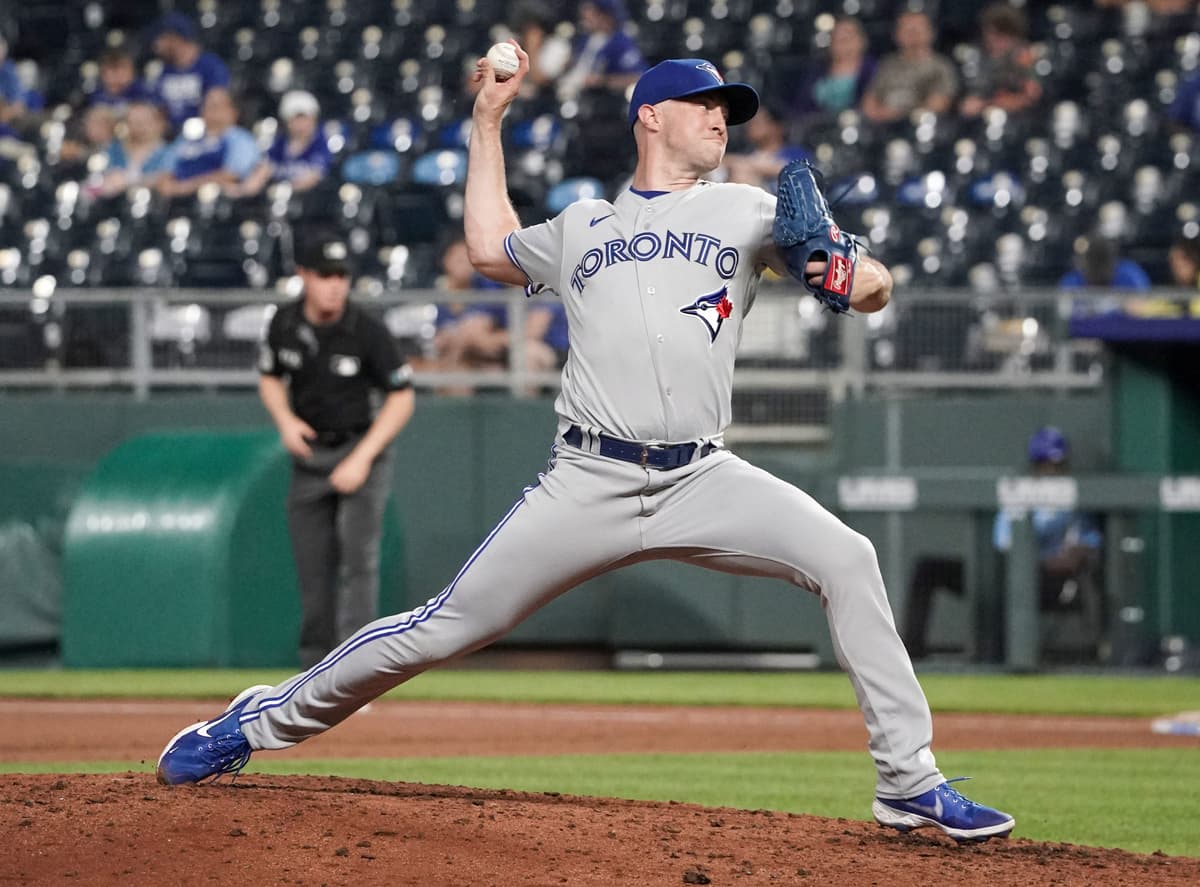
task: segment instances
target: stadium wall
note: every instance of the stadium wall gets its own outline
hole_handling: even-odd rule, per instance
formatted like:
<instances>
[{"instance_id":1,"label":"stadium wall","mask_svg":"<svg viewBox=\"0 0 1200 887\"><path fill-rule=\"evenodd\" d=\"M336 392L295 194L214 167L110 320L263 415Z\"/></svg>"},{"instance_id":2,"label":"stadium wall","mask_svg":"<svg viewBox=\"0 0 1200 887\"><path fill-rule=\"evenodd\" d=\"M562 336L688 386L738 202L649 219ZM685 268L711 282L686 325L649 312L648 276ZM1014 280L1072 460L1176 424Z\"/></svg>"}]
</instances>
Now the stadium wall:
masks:
<instances>
[{"instance_id":1,"label":"stadium wall","mask_svg":"<svg viewBox=\"0 0 1200 887\"><path fill-rule=\"evenodd\" d=\"M525 487L546 467L554 424L552 401L483 396L468 400L420 397L416 416L397 444L394 502L404 549L399 572L401 588L387 590L383 598L409 608L435 595ZM803 488L816 489L835 474L927 466L1018 472L1023 467L1025 441L1031 429L1046 421L1061 425L1075 444L1079 471L1111 467L1110 405L1106 395L1069 396L999 395L981 398L912 397L847 402L836 409L832 445L819 450L763 446L737 447L749 458ZM824 617L816 600L779 583L648 563L597 579L534 615L505 640L505 644L595 646L619 649L809 650L832 664ZM140 435L188 430L228 433L270 430L254 393L214 394L179 392L138 401L122 394L33 394L0 398L4 421L0 426L0 528L20 527L42 540L50 562L61 556L62 532L69 509L93 468L116 446ZM941 550L970 556L978 541L953 514L916 511L897 521L885 515L853 515L851 521L875 540L895 607L904 607L905 583L913 558L932 541ZM15 595L11 577L0 591L0 649L29 634L28 602L8 607ZM972 616L952 601L937 611L933 631L953 640L968 632ZM41 601L41 634L54 635L58 601ZM135 623L110 640L113 645L136 644L140 633ZM53 589L57 576L25 586ZM282 500L272 512L284 521Z\"/></svg>"}]
</instances>

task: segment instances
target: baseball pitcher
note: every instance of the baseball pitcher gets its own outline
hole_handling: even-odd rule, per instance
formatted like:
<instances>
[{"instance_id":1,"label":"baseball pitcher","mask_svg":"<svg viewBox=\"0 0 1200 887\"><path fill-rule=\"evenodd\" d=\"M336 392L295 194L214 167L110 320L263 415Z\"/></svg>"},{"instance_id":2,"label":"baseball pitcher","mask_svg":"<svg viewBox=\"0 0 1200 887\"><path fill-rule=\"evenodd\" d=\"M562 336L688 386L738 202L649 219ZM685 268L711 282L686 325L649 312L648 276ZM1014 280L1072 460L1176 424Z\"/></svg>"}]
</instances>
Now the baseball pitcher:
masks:
<instances>
[{"instance_id":1,"label":"baseball pitcher","mask_svg":"<svg viewBox=\"0 0 1200 887\"><path fill-rule=\"evenodd\" d=\"M903 831L931 825L959 840L983 840L1011 832L1013 817L963 798L938 770L933 754L931 712L894 625L873 545L801 490L744 461L724 447L722 433L731 420L731 390L736 346L764 267L797 276L835 311L873 312L887 304L893 283L885 267L858 252L852 238L834 225L811 169L789 166L781 173L779 201L756 186L708 183L702 177L721 163L730 127L754 116L759 98L748 84L725 83L713 64L699 59L669 59L644 72L633 91L628 120L638 159L631 185L613 200L581 200L544 223L523 229L507 195L500 122L529 68L527 55L516 46L518 73L501 82L480 58L466 191L465 226L470 258L480 272L498 281L552 290L564 300L571 343L556 406L558 425L550 466L519 498L444 589L419 608L369 623L312 668L275 687L251 687L218 717L186 728L167 745L158 763L159 778L166 783L194 782L242 768L252 751L285 748L332 727L373 698L425 670L496 640L536 609L593 576L639 561L667 559L725 572L775 577L821 598L840 663L848 673L864 717L877 776L873 813L880 823Z\"/></svg>"}]
</instances>

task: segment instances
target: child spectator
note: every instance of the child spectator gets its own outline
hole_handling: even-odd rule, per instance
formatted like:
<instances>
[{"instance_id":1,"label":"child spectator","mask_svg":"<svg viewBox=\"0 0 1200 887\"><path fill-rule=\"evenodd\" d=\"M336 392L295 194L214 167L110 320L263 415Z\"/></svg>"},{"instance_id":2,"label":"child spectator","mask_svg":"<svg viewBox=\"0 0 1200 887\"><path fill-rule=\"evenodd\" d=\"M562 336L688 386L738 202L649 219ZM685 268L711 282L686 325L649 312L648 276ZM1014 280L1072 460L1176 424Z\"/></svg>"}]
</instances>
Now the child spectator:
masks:
<instances>
[{"instance_id":1,"label":"child spectator","mask_svg":"<svg viewBox=\"0 0 1200 887\"><path fill-rule=\"evenodd\" d=\"M154 187L169 170L170 156L164 137L166 123L159 108L150 102L140 100L129 103L123 123L118 127L119 137L108 147L108 167L99 189L102 196L112 196L134 186L143 185Z\"/></svg>"},{"instance_id":2,"label":"child spectator","mask_svg":"<svg viewBox=\"0 0 1200 887\"><path fill-rule=\"evenodd\" d=\"M225 190L232 196L259 194L268 182L287 181L297 193L310 190L327 175L332 164L332 156L320 131L318 100L310 93L299 89L285 93L279 104L279 116L284 125L283 131L278 132L266 156L243 183L230 185Z\"/></svg>"}]
</instances>

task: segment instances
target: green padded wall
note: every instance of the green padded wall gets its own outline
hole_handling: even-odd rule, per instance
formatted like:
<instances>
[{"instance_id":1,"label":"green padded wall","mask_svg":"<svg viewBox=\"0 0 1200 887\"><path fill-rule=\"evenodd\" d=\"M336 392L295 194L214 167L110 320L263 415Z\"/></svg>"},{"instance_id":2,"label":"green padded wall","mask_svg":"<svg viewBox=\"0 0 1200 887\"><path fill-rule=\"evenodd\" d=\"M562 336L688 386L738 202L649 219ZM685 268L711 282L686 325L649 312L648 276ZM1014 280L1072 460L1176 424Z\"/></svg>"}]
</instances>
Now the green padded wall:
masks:
<instances>
[{"instance_id":1,"label":"green padded wall","mask_svg":"<svg viewBox=\"0 0 1200 887\"><path fill-rule=\"evenodd\" d=\"M65 665L93 667L173 666L289 666L295 663L299 610L284 507L289 474L288 458L273 432L182 432L151 434L131 438L104 457L83 484L67 522L65 538L62 652ZM384 548L392 553L384 564L382 597L389 608L400 595L396 589L398 543L394 519L386 523Z\"/></svg>"}]
</instances>

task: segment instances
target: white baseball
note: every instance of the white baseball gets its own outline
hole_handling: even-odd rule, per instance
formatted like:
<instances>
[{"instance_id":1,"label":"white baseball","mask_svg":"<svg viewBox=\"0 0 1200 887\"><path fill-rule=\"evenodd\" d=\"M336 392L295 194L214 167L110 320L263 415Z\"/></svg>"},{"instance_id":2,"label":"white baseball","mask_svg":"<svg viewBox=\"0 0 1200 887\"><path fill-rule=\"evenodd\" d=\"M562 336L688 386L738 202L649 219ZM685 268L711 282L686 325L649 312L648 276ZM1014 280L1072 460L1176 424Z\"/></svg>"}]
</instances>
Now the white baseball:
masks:
<instances>
[{"instance_id":1,"label":"white baseball","mask_svg":"<svg viewBox=\"0 0 1200 887\"><path fill-rule=\"evenodd\" d=\"M516 73L519 67L519 60L512 44L508 43L496 43L487 51L486 56L492 67L497 81L503 81L508 79Z\"/></svg>"}]
</instances>

